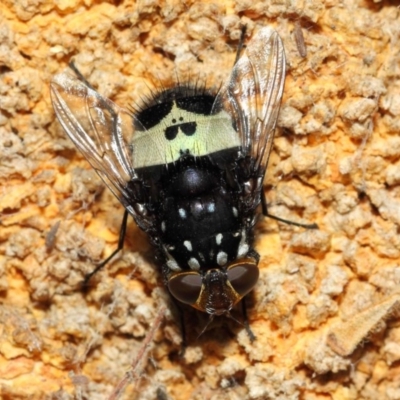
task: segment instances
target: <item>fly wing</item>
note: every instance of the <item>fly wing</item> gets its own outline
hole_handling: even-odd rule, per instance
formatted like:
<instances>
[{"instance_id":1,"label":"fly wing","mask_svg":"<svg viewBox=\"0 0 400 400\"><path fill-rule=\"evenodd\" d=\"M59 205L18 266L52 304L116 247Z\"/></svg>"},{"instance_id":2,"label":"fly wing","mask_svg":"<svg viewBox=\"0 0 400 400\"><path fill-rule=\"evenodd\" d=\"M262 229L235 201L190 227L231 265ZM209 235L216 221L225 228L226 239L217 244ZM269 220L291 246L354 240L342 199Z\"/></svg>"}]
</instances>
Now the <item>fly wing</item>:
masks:
<instances>
[{"instance_id":1,"label":"fly wing","mask_svg":"<svg viewBox=\"0 0 400 400\"><path fill-rule=\"evenodd\" d=\"M134 207L139 198L135 183L138 178L132 166L132 150L131 145L134 132L133 117L128 111L121 108L109 100L103 97L90 87L68 71L55 76L51 83L51 97L53 106L60 123L70 138L96 171L105 183L123 205L135 218L140 226L145 230L149 227L150 221L146 219L145 214L139 211L141 207Z\"/></svg>"},{"instance_id":2,"label":"fly wing","mask_svg":"<svg viewBox=\"0 0 400 400\"><path fill-rule=\"evenodd\" d=\"M264 177L272 147L275 127L278 116L284 87L286 62L283 43L277 32L273 28L265 27L258 32L249 43L242 55L236 63L226 86L222 88L216 100L216 107L221 106L225 108L233 118L238 133L240 137L242 156L251 158L251 168L253 176Z\"/></svg>"}]
</instances>

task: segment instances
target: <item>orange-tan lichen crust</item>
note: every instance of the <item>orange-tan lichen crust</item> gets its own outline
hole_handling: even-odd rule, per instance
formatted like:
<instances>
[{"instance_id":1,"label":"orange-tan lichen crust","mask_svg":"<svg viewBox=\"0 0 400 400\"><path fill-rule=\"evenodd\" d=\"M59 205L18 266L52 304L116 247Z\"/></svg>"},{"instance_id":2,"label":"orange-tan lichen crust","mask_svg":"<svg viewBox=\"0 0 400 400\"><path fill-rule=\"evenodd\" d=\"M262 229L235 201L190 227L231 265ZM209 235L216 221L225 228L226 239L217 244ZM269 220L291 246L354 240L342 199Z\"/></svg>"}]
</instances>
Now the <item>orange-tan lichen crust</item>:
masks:
<instances>
[{"instance_id":1,"label":"orange-tan lichen crust","mask_svg":"<svg viewBox=\"0 0 400 400\"><path fill-rule=\"evenodd\" d=\"M400 399L400 327L399 322L400 286L400 10L396 1L384 0L239 0L211 1L161 0L133 1L59 0L1 0L0 5L0 399L109 399L308 399ZM90 83L104 96L125 107L136 110L153 91L181 82L192 82L217 88L226 80L233 65L242 25L246 25L248 39L262 26L274 26L284 42L287 61L286 85L276 135L265 182L269 213L294 221L319 224L319 230L307 230L262 217L257 225L255 246L260 255L260 280L247 302L250 326L257 338L252 344L243 326L231 319L217 317L205 333L197 338L208 318L194 310L187 313L188 346L182 358L179 317L162 284L151 247L145 235L129 220L124 252L92 279L90 289L83 293L80 285L85 274L116 248L123 209L76 149L56 121L49 94L50 79L73 61ZM239 309L232 314L242 319Z\"/></svg>"}]
</instances>

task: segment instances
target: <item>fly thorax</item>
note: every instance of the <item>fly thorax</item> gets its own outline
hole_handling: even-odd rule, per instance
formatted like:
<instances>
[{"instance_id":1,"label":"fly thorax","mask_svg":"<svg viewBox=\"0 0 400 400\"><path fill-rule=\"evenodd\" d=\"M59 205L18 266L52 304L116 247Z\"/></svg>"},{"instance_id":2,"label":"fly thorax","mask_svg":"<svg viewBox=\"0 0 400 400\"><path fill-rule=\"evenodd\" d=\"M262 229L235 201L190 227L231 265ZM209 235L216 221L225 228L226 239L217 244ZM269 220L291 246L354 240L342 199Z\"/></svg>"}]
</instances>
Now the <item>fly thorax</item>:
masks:
<instances>
[{"instance_id":1,"label":"fly thorax","mask_svg":"<svg viewBox=\"0 0 400 400\"><path fill-rule=\"evenodd\" d=\"M175 162L184 154L189 154L196 157L200 157L228 149L240 147L240 139L232 124L232 119L227 112L221 109L217 110L212 109L212 103L200 107L195 99L184 101L184 99L172 101L163 104L162 112L156 113L161 105L156 105L139 114L139 121L132 144L132 156L133 164L137 169L159 165L164 165Z\"/></svg>"}]
</instances>

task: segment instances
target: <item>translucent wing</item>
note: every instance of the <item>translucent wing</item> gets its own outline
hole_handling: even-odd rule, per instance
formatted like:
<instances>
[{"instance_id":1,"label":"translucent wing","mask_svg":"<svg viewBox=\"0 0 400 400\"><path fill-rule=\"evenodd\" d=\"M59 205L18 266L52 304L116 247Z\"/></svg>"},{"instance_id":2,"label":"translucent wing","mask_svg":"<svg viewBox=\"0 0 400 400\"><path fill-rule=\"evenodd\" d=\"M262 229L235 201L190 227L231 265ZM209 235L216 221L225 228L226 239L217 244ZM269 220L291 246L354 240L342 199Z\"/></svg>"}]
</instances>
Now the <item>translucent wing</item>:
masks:
<instances>
[{"instance_id":1,"label":"translucent wing","mask_svg":"<svg viewBox=\"0 0 400 400\"><path fill-rule=\"evenodd\" d=\"M240 138L243 156L250 156L252 160L252 170L255 175L260 177L264 176L272 146L276 121L278 117L285 79L285 56L283 43L277 32L271 28L267 27L262 29L252 38L243 54L236 63L227 84L221 91L216 100L216 105L222 105L234 119Z\"/></svg>"},{"instance_id":2,"label":"translucent wing","mask_svg":"<svg viewBox=\"0 0 400 400\"><path fill-rule=\"evenodd\" d=\"M134 207L138 200L138 195L135 189L135 183L138 179L132 166L132 152L131 145L134 132L133 117L129 112L119 107L109 100L104 98L72 74L65 72L55 76L51 83L51 93L52 103L58 119L64 129L70 138L96 171L105 183L124 206L135 218L139 225L146 230L150 225L150 221L146 219L145 213L141 213L139 207Z\"/></svg>"}]
</instances>

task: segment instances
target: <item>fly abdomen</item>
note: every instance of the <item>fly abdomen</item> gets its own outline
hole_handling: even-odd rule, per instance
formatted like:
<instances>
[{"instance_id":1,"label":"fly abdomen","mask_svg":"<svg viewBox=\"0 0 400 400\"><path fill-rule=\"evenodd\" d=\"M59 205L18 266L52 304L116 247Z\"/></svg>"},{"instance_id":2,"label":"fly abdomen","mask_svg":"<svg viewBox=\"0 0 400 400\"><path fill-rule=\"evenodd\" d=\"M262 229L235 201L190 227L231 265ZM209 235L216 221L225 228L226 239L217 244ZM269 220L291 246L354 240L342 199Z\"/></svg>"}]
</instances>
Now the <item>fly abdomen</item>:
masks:
<instances>
[{"instance_id":1,"label":"fly abdomen","mask_svg":"<svg viewBox=\"0 0 400 400\"><path fill-rule=\"evenodd\" d=\"M204 270L223 266L229 261L234 260L237 256L241 240L242 223L238 213L238 205L236 201L237 196L220 187L214 187L212 180L206 180L207 175L204 171L186 170L175 182L184 183L180 185L176 184L175 196L170 196L163 202L162 211L159 215L162 239L169 256L173 257L180 269L199 269Z\"/></svg>"}]
</instances>

